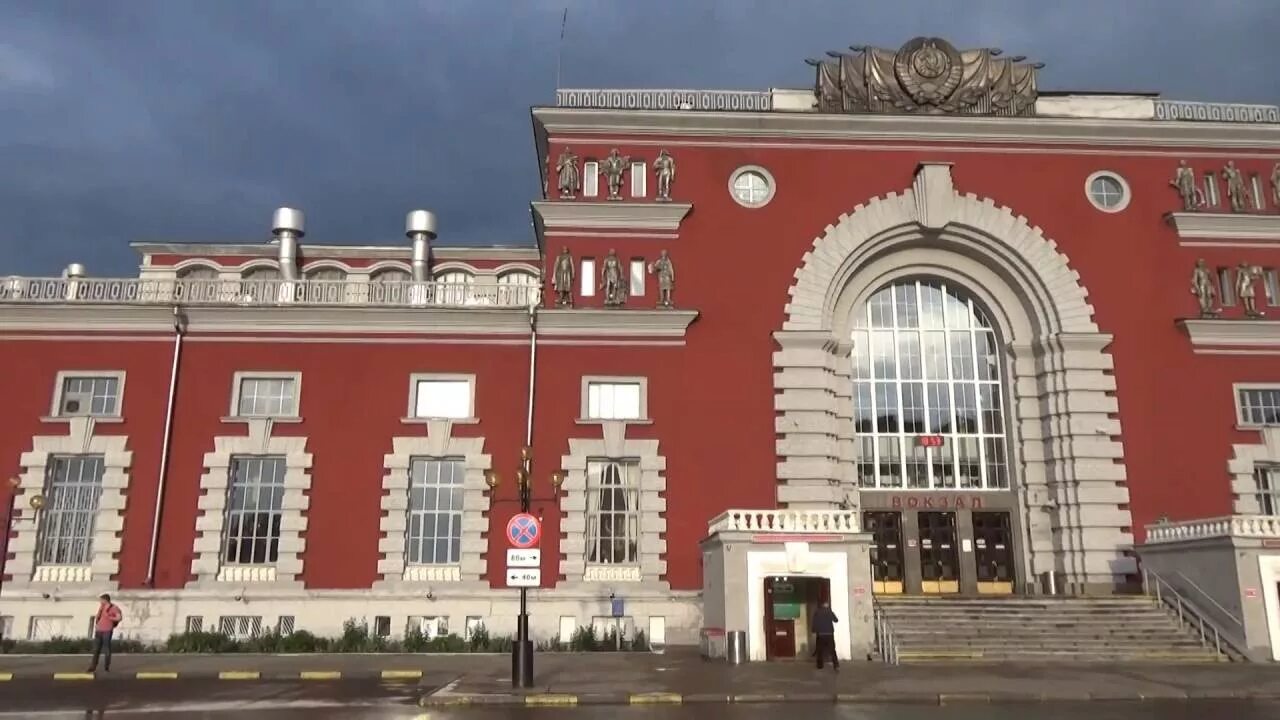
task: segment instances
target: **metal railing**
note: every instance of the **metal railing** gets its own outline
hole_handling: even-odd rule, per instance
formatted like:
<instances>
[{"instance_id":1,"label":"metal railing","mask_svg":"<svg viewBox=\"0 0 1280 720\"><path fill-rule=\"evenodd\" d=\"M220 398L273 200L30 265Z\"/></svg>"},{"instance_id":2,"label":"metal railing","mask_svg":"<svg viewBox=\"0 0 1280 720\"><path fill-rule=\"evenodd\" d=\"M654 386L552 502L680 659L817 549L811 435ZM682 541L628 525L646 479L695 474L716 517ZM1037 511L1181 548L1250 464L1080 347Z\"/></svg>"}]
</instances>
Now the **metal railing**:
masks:
<instances>
[{"instance_id":1,"label":"metal railing","mask_svg":"<svg viewBox=\"0 0 1280 720\"><path fill-rule=\"evenodd\" d=\"M1232 660L1247 660L1247 654L1242 639L1213 620L1197 605L1187 599L1170 583L1153 570L1143 568L1143 585L1145 593L1154 599L1156 603L1166 606L1176 612L1180 627L1190 627L1198 632L1202 645L1213 648L1218 654L1225 655ZM1198 591L1242 627L1242 622L1202 591Z\"/></svg>"},{"instance_id":2,"label":"metal railing","mask_svg":"<svg viewBox=\"0 0 1280 720\"><path fill-rule=\"evenodd\" d=\"M897 641L887 615L873 593L872 598L874 627L875 625L875 647L883 662L894 665L899 664L898 648Z\"/></svg>"},{"instance_id":3,"label":"metal railing","mask_svg":"<svg viewBox=\"0 0 1280 720\"><path fill-rule=\"evenodd\" d=\"M526 307L540 302L541 288L537 285L493 282L387 282L338 280L229 279L49 278L0 278L0 304L116 304L135 305L158 304L256 306L318 306L353 305L394 307Z\"/></svg>"}]
</instances>

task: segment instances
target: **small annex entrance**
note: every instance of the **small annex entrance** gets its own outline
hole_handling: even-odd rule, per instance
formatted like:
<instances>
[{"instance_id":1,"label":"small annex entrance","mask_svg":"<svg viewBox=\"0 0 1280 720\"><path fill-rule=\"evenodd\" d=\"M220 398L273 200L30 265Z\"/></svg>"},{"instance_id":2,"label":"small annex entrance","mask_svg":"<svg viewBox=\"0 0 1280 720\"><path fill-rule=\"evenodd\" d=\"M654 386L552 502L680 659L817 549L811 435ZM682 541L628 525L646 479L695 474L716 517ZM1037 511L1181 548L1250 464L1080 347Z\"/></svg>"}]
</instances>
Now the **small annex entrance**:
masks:
<instances>
[{"instance_id":1,"label":"small annex entrance","mask_svg":"<svg viewBox=\"0 0 1280 720\"><path fill-rule=\"evenodd\" d=\"M766 656L767 660L806 658L812 653L810 619L821 603L830 601L830 580L820 577L771 576L764 579Z\"/></svg>"}]
</instances>

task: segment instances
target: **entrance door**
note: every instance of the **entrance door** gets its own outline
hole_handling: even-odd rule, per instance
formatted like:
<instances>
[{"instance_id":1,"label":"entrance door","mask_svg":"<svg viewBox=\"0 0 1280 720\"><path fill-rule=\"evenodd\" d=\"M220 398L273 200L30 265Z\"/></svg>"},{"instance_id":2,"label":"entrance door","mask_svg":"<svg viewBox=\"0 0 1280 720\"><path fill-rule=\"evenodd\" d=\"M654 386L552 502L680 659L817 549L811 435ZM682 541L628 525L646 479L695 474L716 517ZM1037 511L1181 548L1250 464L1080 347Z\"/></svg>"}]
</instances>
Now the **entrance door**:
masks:
<instances>
[{"instance_id":1,"label":"entrance door","mask_svg":"<svg viewBox=\"0 0 1280 720\"><path fill-rule=\"evenodd\" d=\"M765 613L764 622L766 659L770 660L792 658L809 655L812 650L809 641L811 630L809 626L810 619L821 602L830 602L830 581L826 578L794 576L782 577L765 578Z\"/></svg>"},{"instance_id":2,"label":"entrance door","mask_svg":"<svg viewBox=\"0 0 1280 720\"><path fill-rule=\"evenodd\" d=\"M901 594L904 589L904 559L902 547L902 531L901 512L869 511L863 513L863 528L873 534L873 544L870 550L873 578L873 592L877 594Z\"/></svg>"},{"instance_id":3,"label":"entrance door","mask_svg":"<svg viewBox=\"0 0 1280 720\"><path fill-rule=\"evenodd\" d=\"M958 593L960 589L960 579L958 563L956 512L920 512L918 516L920 546L919 550L922 582L920 590L924 593Z\"/></svg>"},{"instance_id":4,"label":"entrance door","mask_svg":"<svg viewBox=\"0 0 1280 720\"><path fill-rule=\"evenodd\" d=\"M972 514L974 536L977 589L980 594L1012 594L1014 585L1011 520L1008 512L976 512Z\"/></svg>"}]
</instances>

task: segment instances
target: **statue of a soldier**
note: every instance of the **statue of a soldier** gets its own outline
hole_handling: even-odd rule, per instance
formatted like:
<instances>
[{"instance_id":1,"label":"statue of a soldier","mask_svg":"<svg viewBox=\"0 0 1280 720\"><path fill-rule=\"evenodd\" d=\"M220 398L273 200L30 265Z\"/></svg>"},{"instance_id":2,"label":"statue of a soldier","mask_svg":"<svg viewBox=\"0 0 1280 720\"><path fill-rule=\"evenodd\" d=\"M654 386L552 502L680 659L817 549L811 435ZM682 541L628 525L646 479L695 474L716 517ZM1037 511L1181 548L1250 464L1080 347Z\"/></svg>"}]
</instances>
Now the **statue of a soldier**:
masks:
<instances>
[{"instance_id":1,"label":"statue of a soldier","mask_svg":"<svg viewBox=\"0 0 1280 720\"><path fill-rule=\"evenodd\" d=\"M605 175L609 189L608 200L622 200L620 193L624 174L629 168L630 156L622 156L617 148L613 148L601 164L601 173Z\"/></svg>"},{"instance_id":2,"label":"statue of a soldier","mask_svg":"<svg viewBox=\"0 0 1280 720\"><path fill-rule=\"evenodd\" d=\"M1261 318L1264 314L1257 309L1256 300L1255 279L1261 275L1260 271L1246 263L1241 263L1237 270L1237 294L1240 299L1247 317L1252 318Z\"/></svg>"},{"instance_id":3,"label":"statue of a soldier","mask_svg":"<svg viewBox=\"0 0 1280 720\"><path fill-rule=\"evenodd\" d=\"M664 249L660 253L659 259L650 264L648 269L651 274L656 274L658 280L659 298L657 307L661 309L673 309L672 295L675 279L674 266L668 255L668 251Z\"/></svg>"},{"instance_id":4,"label":"statue of a soldier","mask_svg":"<svg viewBox=\"0 0 1280 720\"><path fill-rule=\"evenodd\" d=\"M1235 166L1233 161L1228 161L1221 175L1226 180L1226 192L1233 212L1247 212L1249 203L1249 195L1243 173Z\"/></svg>"},{"instance_id":5,"label":"statue of a soldier","mask_svg":"<svg viewBox=\"0 0 1280 720\"><path fill-rule=\"evenodd\" d=\"M1214 307L1215 303L1216 290L1213 276L1206 264L1204 259L1198 259L1191 280L1191 291L1198 299L1201 318L1210 318L1219 316L1220 310Z\"/></svg>"},{"instance_id":6,"label":"statue of a soldier","mask_svg":"<svg viewBox=\"0 0 1280 720\"><path fill-rule=\"evenodd\" d=\"M575 199L575 193L581 188L581 177L578 166L578 156L567 147L559 155L556 166L557 184L561 199Z\"/></svg>"},{"instance_id":7,"label":"statue of a soldier","mask_svg":"<svg viewBox=\"0 0 1280 720\"><path fill-rule=\"evenodd\" d=\"M558 256L554 268L552 281L556 297L556 307L572 307L573 301L572 295L576 272L573 260L568 247L564 247Z\"/></svg>"},{"instance_id":8,"label":"statue of a soldier","mask_svg":"<svg viewBox=\"0 0 1280 720\"><path fill-rule=\"evenodd\" d=\"M674 179L676 168L674 159L666 149L662 149L653 163L657 185L656 200L660 202L666 202L670 201L671 184ZM1280 171L1280 165L1276 166Z\"/></svg>"},{"instance_id":9,"label":"statue of a soldier","mask_svg":"<svg viewBox=\"0 0 1280 720\"><path fill-rule=\"evenodd\" d=\"M1203 193L1196 185L1196 180L1194 172L1187 164L1185 160L1179 162L1179 165L1175 173L1175 178L1169 184L1177 189L1181 197L1184 211L1197 211L1203 206Z\"/></svg>"},{"instance_id":10,"label":"statue of a soldier","mask_svg":"<svg viewBox=\"0 0 1280 720\"><path fill-rule=\"evenodd\" d=\"M601 285L606 307L621 307L625 301L626 293L623 283L624 279L622 267L615 250L611 249L603 261L601 271Z\"/></svg>"}]
</instances>

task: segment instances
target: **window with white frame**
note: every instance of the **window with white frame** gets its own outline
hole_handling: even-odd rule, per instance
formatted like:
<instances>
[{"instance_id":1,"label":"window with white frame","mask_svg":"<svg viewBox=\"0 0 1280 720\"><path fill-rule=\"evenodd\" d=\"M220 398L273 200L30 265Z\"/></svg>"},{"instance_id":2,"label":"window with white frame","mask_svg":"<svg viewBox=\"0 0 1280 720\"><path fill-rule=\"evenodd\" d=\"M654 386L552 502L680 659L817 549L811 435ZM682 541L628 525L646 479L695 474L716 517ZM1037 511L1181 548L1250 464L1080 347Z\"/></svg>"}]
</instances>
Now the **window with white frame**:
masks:
<instances>
[{"instance_id":1,"label":"window with white frame","mask_svg":"<svg viewBox=\"0 0 1280 720\"><path fill-rule=\"evenodd\" d=\"M645 294L646 262L642 259L632 259L630 263L630 280L629 295L633 297L641 297Z\"/></svg>"},{"instance_id":2,"label":"window with white frame","mask_svg":"<svg viewBox=\"0 0 1280 720\"><path fill-rule=\"evenodd\" d=\"M637 564L639 555L640 524L639 499L639 463L633 460L591 460L587 466L587 534L586 551L588 564L614 565L619 564Z\"/></svg>"},{"instance_id":3,"label":"window with white frame","mask_svg":"<svg viewBox=\"0 0 1280 720\"><path fill-rule=\"evenodd\" d=\"M1218 189L1217 176L1215 172L1210 171L1205 173L1204 181L1205 187L1205 204L1209 207L1217 207L1220 203L1220 198Z\"/></svg>"},{"instance_id":4,"label":"window with white frame","mask_svg":"<svg viewBox=\"0 0 1280 720\"><path fill-rule=\"evenodd\" d=\"M583 258L581 261L581 290L580 294L584 297L594 296L596 279L595 274L595 260L591 258Z\"/></svg>"},{"instance_id":5,"label":"window with white frame","mask_svg":"<svg viewBox=\"0 0 1280 720\"><path fill-rule=\"evenodd\" d=\"M1235 306L1237 302L1236 289L1233 271L1231 267L1219 267L1217 270L1219 282L1221 304L1226 307Z\"/></svg>"},{"instance_id":6,"label":"window with white frame","mask_svg":"<svg viewBox=\"0 0 1280 720\"><path fill-rule=\"evenodd\" d=\"M470 376L413 376L411 380L412 384L412 417L422 419L465 419L473 417L473 396L474 378Z\"/></svg>"},{"instance_id":7,"label":"window with white frame","mask_svg":"<svg viewBox=\"0 0 1280 720\"><path fill-rule=\"evenodd\" d=\"M1251 183L1253 191L1252 198L1256 210L1265 210L1265 197L1263 181L1257 173L1251 173Z\"/></svg>"},{"instance_id":8,"label":"window with white frame","mask_svg":"<svg viewBox=\"0 0 1280 720\"><path fill-rule=\"evenodd\" d=\"M298 392L299 376L295 374L284 375L243 373L236 376L236 399L233 417L296 417L298 413Z\"/></svg>"},{"instance_id":9,"label":"window with white frame","mask_svg":"<svg viewBox=\"0 0 1280 720\"><path fill-rule=\"evenodd\" d=\"M464 464L461 459L413 458L410 464L410 478L406 562L410 565L451 565L459 563L462 527Z\"/></svg>"},{"instance_id":10,"label":"window with white frame","mask_svg":"<svg viewBox=\"0 0 1280 720\"><path fill-rule=\"evenodd\" d=\"M1280 384L1268 386L1236 386L1236 398L1239 424L1243 426L1275 426L1280 425Z\"/></svg>"},{"instance_id":11,"label":"window with white frame","mask_svg":"<svg viewBox=\"0 0 1280 720\"><path fill-rule=\"evenodd\" d=\"M646 163L642 162L631 163L630 169L631 189L631 197L636 198L642 198L646 196L647 192L647 174Z\"/></svg>"},{"instance_id":12,"label":"window with white frame","mask_svg":"<svg viewBox=\"0 0 1280 720\"><path fill-rule=\"evenodd\" d=\"M502 306L525 306L537 304L538 299L539 281L537 276L531 273L523 271L510 271L498 276L498 304Z\"/></svg>"},{"instance_id":13,"label":"window with white frame","mask_svg":"<svg viewBox=\"0 0 1280 720\"><path fill-rule=\"evenodd\" d=\"M230 470L231 480L229 485L224 535L223 563L233 565L260 565L276 563L283 514L282 505L286 467L285 458L276 456L247 456L233 458Z\"/></svg>"},{"instance_id":14,"label":"window with white frame","mask_svg":"<svg viewBox=\"0 0 1280 720\"><path fill-rule=\"evenodd\" d=\"M216 268L206 265L200 265L198 264L185 267L177 271L177 278L185 280L214 280L218 279L219 273Z\"/></svg>"},{"instance_id":15,"label":"window with white frame","mask_svg":"<svg viewBox=\"0 0 1280 720\"><path fill-rule=\"evenodd\" d=\"M63 417L80 416L111 417L120 416L120 390L124 373L76 374L63 373L59 375L59 383L56 389L55 416Z\"/></svg>"},{"instance_id":16,"label":"window with white frame","mask_svg":"<svg viewBox=\"0 0 1280 720\"><path fill-rule=\"evenodd\" d=\"M1275 268L1264 268L1263 275L1264 289L1268 306L1275 307L1280 306L1280 272Z\"/></svg>"},{"instance_id":17,"label":"window with white frame","mask_svg":"<svg viewBox=\"0 0 1280 720\"><path fill-rule=\"evenodd\" d=\"M589 161L584 163L583 168L582 189L583 197L596 197L598 194L599 182L599 165L597 161Z\"/></svg>"},{"instance_id":18,"label":"window with white frame","mask_svg":"<svg viewBox=\"0 0 1280 720\"><path fill-rule=\"evenodd\" d=\"M437 304L455 306L471 304L474 298L473 285L475 277L469 272L459 270L442 273L435 277L435 283L434 297Z\"/></svg>"},{"instance_id":19,"label":"window with white frame","mask_svg":"<svg viewBox=\"0 0 1280 720\"><path fill-rule=\"evenodd\" d=\"M637 380L620 381L608 380L588 380L586 389L585 418L596 420L644 420L644 409L643 405L644 383Z\"/></svg>"},{"instance_id":20,"label":"window with white frame","mask_svg":"<svg viewBox=\"0 0 1280 720\"><path fill-rule=\"evenodd\" d=\"M91 563L93 539L101 494L104 469L104 457L95 455L52 456L48 465L44 490L45 504L40 515L37 537L36 565L87 565Z\"/></svg>"},{"instance_id":21,"label":"window with white frame","mask_svg":"<svg viewBox=\"0 0 1280 720\"><path fill-rule=\"evenodd\" d=\"M1255 467L1254 474L1256 486L1256 495L1259 506L1259 510L1261 514L1273 516L1280 515L1280 465L1265 465Z\"/></svg>"}]
</instances>

